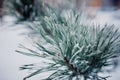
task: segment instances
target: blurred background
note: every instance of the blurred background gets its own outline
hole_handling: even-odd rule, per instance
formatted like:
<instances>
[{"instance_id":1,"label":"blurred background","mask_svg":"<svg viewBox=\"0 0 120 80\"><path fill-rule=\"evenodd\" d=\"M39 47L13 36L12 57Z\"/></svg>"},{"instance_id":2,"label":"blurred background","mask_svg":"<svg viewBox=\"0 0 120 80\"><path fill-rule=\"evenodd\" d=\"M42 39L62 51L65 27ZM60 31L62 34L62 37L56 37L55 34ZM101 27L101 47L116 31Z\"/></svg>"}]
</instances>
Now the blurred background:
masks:
<instances>
[{"instance_id":1,"label":"blurred background","mask_svg":"<svg viewBox=\"0 0 120 80\"><path fill-rule=\"evenodd\" d=\"M67 14L65 13L71 9L74 10L79 13L82 11L84 17L83 18L83 24L91 24L106 25L104 24L113 25L113 24L117 27L115 28L119 28L120 24L120 0L0 0L0 80L22 80L25 75L26 77L27 72L25 71L20 71L19 68L22 65L32 63L36 63L42 61L39 59L26 56L16 53L15 50L18 49L18 44L21 43L31 48L32 40L27 37L29 36L23 35L20 34L29 31L23 27L27 25L25 24L32 21L43 19L41 18L50 14L48 11L49 9L59 15L58 16ZM110 73L112 77L109 79L107 80L120 80L120 75L119 77L120 71L120 67L118 66L114 71ZM37 76L30 79L27 80L39 80L41 76L37 75ZM118 60L118 65L119 63L119 58Z\"/></svg>"}]
</instances>

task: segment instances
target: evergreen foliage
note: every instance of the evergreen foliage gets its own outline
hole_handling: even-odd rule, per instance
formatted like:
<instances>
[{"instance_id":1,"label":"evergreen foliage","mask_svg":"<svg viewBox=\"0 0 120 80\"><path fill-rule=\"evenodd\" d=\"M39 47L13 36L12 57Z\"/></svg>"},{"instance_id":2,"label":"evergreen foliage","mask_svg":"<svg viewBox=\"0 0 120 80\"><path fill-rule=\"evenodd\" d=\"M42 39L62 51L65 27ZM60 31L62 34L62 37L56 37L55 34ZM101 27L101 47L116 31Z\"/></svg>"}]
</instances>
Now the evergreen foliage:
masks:
<instances>
[{"instance_id":1,"label":"evergreen foliage","mask_svg":"<svg viewBox=\"0 0 120 80\"><path fill-rule=\"evenodd\" d=\"M61 13L63 11L61 10L72 9L74 8L74 1L70 0L65 0L63 4L57 4L57 6L53 5L55 4L49 4L51 3L50 1L40 0L5 0L4 3L6 4L4 4L6 12L6 14L14 16L16 16L19 21L16 22L27 21L34 21L39 19L40 20L45 16L49 16L49 10L51 10L51 11L56 13L58 17ZM58 1L56 0L55 3L59 2L61 1Z\"/></svg>"},{"instance_id":2,"label":"evergreen foliage","mask_svg":"<svg viewBox=\"0 0 120 80\"><path fill-rule=\"evenodd\" d=\"M47 16L43 19L45 26L42 25L41 21L33 24L33 26L31 26L31 29L37 33L40 37L40 39L39 41L35 41L36 47L39 51L35 51L31 49L26 48L22 46L22 48L28 50L28 52L18 51L16 52L18 52L25 55L38 57L50 61L48 62L43 63L47 65L43 67L38 67L36 68L36 65L33 64L27 65L22 66L21 69L23 69L36 70L36 71L30 74L23 79L25 80L31 77L40 73L50 71L55 71L45 79L43 80L83 80L81 79L83 76L84 80L105 80L109 77L102 77L99 75L97 74L103 72L105 67L109 67L109 66L113 65L113 59L118 57L120 54L120 35L117 28L116 30L114 27L114 26L105 25L101 28L100 26L92 26L82 25L80 16L72 12L71 14L66 17L68 18L63 17L62 20L63 21L62 23L58 20L56 15L54 14L48 17Z\"/></svg>"},{"instance_id":3,"label":"evergreen foliage","mask_svg":"<svg viewBox=\"0 0 120 80\"><path fill-rule=\"evenodd\" d=\"M7 10L7 12L5 13L10 14L16 16L19 20L20 21L24 21L28 20L32 21L36 19L34 18L41 16L45 16L46 12L45 10L46 8L44 6L48 7L46 6L48 5L44 4L43 0L6 0L5 3Z\"/></svg>"}]
</instances>

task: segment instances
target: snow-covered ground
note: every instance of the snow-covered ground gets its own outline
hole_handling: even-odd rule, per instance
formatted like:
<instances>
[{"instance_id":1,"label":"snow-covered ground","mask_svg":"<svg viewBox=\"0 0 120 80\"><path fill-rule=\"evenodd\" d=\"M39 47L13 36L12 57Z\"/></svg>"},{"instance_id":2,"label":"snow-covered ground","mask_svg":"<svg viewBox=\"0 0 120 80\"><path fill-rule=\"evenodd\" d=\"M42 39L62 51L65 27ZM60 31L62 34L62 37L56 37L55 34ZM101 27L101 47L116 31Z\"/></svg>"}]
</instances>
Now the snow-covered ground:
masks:
<instances>
[{"instance_id":1,"label":"snow-covered ground","mask_svg":"<svg viewBox=\"0 0 120 80\"><path fill-rule=\"evenodd\" d=\"M21 65L32 63L35 63L40 62L40 59L26 56L16 53L15 50L18 49L18 44L21 43L25 43L28 47L30 42L26 39L26 36L21 36L20 33L25 30L21 29L20 30L20 25L19 28L15 27L12 26L16 26L11 24L11 19L12 18L8 17L3 20L6 22L0 22L0 80L22 80L27 74L27 72L25 71L20 71L19 68ZM120 23L120 15L117 14L120 14L120 11L97 11L99 12L94 12L96 13L95 18L90 20L90 23L100 24L102 25L107 23L110 24L115 24L119 29ZM112 76L109 80L120 80L120 75L119 77L120 71L120 67L119 67L112 73L111 77ZM27 80L40 80L40 77L42 77L38 75L34 77L30 79ZM45 73L44 76L46 75Z\"/></svg>"},{"instance_id":2,"label":"snow-covered ground","mask_svg":"<svg viewBox=\"0 0 120 80\"><path fill-rule=\"evenodd\" d=\"M4 22L0 22L0 80L23 80L23 79L27 74L27 72L25 71L21 71L20 72L19 67L25 64L28 64L40 62L40 59L37 59L35 58L22 55L16 52L15 51L15 50L19 50L18 45L20 44L18 43L22 43L24 44L25 42L25 45L30 46L29 44L30 42L27 38L27 37L23 35L19 35L26 30L23 29L19 27L23 27L21 25L17 26L13 25L11 21L10 23L11 19L11 17L5 17ZM36 80L39 78L35 77L34 79L32 78L29 80Z\"/></svg>"}]
</instances>

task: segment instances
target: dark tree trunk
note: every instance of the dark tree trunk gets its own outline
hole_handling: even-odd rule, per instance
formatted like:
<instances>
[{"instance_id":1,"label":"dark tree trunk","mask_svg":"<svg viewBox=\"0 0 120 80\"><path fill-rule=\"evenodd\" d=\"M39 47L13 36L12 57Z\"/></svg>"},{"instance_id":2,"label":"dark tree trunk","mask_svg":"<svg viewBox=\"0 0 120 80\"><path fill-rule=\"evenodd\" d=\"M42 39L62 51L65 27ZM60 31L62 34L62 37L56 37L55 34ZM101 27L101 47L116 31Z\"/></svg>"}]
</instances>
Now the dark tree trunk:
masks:
<instances>
[{"instance_id":1,"label":"dark tree trunk","mask_svg":"<svg viewBox=\"0 0 120 80\"><path fill-rule=\"evenodd\" d=\"M0 0L0 19L2 16L2 12L3 4L4 0Z\"/></svg>"}]
</instances>

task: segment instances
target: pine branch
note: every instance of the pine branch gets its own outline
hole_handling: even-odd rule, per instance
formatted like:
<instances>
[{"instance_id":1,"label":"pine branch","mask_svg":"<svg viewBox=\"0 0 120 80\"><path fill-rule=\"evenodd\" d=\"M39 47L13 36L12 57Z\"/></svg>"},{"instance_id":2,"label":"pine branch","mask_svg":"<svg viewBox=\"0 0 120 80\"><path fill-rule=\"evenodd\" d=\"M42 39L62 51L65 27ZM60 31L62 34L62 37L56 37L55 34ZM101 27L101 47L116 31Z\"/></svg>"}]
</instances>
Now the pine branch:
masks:
<instances>
[{"instance_id":1,"label":"pine branch","mask_svg":"<svg viewBox=\"0 0 120 80\"><path fill-rule=\"evenodd\" d=\"M79 80L81 75L84 77L84 80L90 79L91 80L106 80L107 78L108 77L102 78L104 77L99 77L98 73L103 71L104 66L105 67L109 67L110 65L114 65L113 63L113 59L118 57L120 54L120 34L117 29L114 28L114 26L110 26L106 25L102 27L104 28L99 28L99 26L95 26L83 25L80 24L80 16L74 13L71 13L70 16L66 16L68 17L68 19L64 18L63 23L60 23L55 14L51 15L53 16L45 17L44 20L44 24L46 25L45 27L41 24L39 24L39 25L34 27L34 24L33 27L35 28L30 28L34 31L39 35L40 35L40 39L41 39L47 44L43 44L42 41L36 41L37 48L41 51L42 51L47 55L50 57L45 57L45 59L51 58L50 60L56 65L52 66L49 66L49 69L46 65L46 69L42 68L42 70L47 71L53 70L57 71L55 72L49 76L46 80L54 80L58 79L61 80L63 79L68 80L73 79L75 78ZM42 73L39 69L34 73L25 78L26 79L31 77L39 73ZM26 49L34 54L37 54L32 50ZM47 47L44 45L49 45L52 47Z\"/></svg>"}]
</instances>

